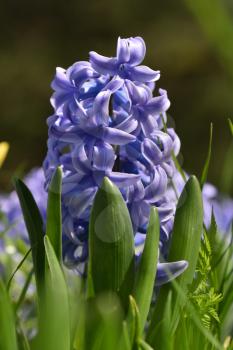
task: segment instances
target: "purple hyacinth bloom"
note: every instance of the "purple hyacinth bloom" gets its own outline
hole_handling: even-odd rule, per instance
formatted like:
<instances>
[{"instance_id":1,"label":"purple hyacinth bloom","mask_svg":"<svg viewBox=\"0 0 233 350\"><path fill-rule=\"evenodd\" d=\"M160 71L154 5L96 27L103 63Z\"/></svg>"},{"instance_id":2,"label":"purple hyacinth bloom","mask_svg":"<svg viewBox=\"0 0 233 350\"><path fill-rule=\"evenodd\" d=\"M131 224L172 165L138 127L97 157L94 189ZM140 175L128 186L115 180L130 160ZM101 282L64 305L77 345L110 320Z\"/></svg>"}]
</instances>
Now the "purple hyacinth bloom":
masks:
<instances>
[{"instance_id":1,"label":"purple hyacinth bloom","mask_svg":"<svg viewBox=\"0 0 233 350\"><path fill-rule=\"evenodd\" d=\"M1 224L1 230L6 232L7 235L11 237L16 237L23 238L28 243L28 237L27 230L24 223L23 216L17 194L14 191L9 194L1 194L0 199L0 209L4 216L5 216L5 220ZM36 201L41 213L43 219L45 220L46 215L47 199L47 194L44 188L44 183L45 179L43 169L41 168L36 168L31 170L28 175L24 179L24 181L31 191Z\"/></svg>"},{"instance_id":2,"label":"purple hyacinth bloom","mask_svg":"<svg viewBox=\"0 0 233 350\"><path fill-rule=\"evenodd\" d=\"M150 209L152 205L158 208L161 224L161 232L160 253L164 255L172 227L175 209L174 203L170 203L166 193L175 170L172 158L172 153L178 154L180 146L179 140L173 129L164 130L165 114L170 105L166 90L159 89L159 96L153 96L155 82L160 78L160 73L140 64L144 59L146 50L144 40L140 37L125 39L118 39L116 56L111 58L100 55L94 52L90 52L90 62L77 62L66 70L58 68L52 86L54 91L51 101L54 111L53 115L47 121L49 132L47 155L43 165L46 179L45 186L47 190L53 174L57 166L61 166L63 175L62 200L63 232L63 253L65 264L83 272L88 255L88 228L91 209L95 195L104 177L107 176L120 190L129 210L131 216L135 237L135 250L139 251L138 237L145 236L149 218ZM182 272L185 267L183 262L168 266L174 276ZM162 284L169 279L161 264L157 278ZM140 244L140 252L143 244L143 238Z\"/></svg>"},{"instance_id":3,"label":"purple hyacinth bloom","mask_svg":"<svg viewBox=\"0 0 233 350\"><path fill-rule=\"evenodd\" d=\"M99 91L98 86L104 86L107 80L99 78L99 74L94 70L89 62L82 61L74 64L68 69L66 71L62 68L59 67L57 68L55 77L51 84L52 89L53 88L54 92L51 98L51 104L56 110L64 104L72 110L73 105L75 105L75 101L80 95L84 97L85 95L85 83L91 79L95 78L95 84L93 84L91 93L95 96L95 91ZM90 90L89 92L89 98L90 96Z\"/></svg>"},{"instance_id":4,"label":"purple hyacinth bloom","mask_svg":"<svg viewBox=\"0 0 233 350\"><path fill-rule=\"evenodd\" d=\"M152 91L147 85L137 84L129 80L126 80L125 85L126 85L125 89L127 94L129 95L129 99L130 103L126 104L123 104L124 107L130 115L132 115L138 122L137 133L141 131L143 132L145 136L150 136L153 131L160 128L162 126L161 117L161 113L163 113L170 107L170 102L167 96L167 92L163 89L159 89L160 96L153 97Z\"/></svg>"},{"instance_id":5,"label":"purple hyacinth bloom","mask_svg":"<svg viewBox=\"0 0 233 350\"><path fill-rule=\"evenodd\" d=\"M145 56L146 51L146 47L144 41L141 37L134 37L136 38L123 39L119 38L117 45L117 52L115 57L108 58L99 54L95 52L90 52L90 62L94 69L98 72L103 75L108 75L113 76L118 75L124 79L128 79L144 83L146 82L157 81L160 77L160 71L154 71L147 66L139 65L143 60Z\"/></svg>"}]
</instances>

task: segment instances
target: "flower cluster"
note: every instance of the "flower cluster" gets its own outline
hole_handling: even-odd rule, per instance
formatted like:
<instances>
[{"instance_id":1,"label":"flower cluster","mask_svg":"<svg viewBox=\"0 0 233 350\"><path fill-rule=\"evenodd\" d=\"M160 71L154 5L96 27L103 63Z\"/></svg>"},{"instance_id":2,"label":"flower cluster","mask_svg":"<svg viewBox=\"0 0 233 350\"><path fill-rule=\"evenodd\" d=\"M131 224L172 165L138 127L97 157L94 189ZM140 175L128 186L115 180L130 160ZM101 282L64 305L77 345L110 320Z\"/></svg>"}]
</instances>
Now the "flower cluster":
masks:
<instances>
[{"instance_id":1,"label":"flower cluster","mask_svg":"<svg viewBox=\"0 0 233 350\"><path fill-rule=\"evenodd\" d=\"M27 231L25 226L21 209L18 197L15 191L14 191L9 194L0 194L0 211L2 215L2 219L0 225L0 231L5 232L8 237L19 237L24 239L24 241L28 242L28 236ZM24 179L24 181L29 188L31 190L39 208L43 219L45 220L46 214L47 198L47 194L44 188L44 181L45 181L43 169L41 168L35 168L30 171ZM0 248L3 243L0 238Z\"/></svg>"},{"instance_id":2,"label":"flower cluster","mask_svg":"<svg viewBox=\"0 0 233 350\"><path fill-rule=\"evenodd\" d=\"M166 90L159 89L157 97L153 96L156 81L160 78L161 73L141 64L145 56L146 48L143 39L139 37L126 39L118 38L116 56L111 58L100 55L95 52L90 52L89 61L83 61L77 62L67 69L57 68L55 77L51 85L54 91L50 101L55 112L47 121L49 133L48 144L48 151L44 164L47 189L55 169L60 165L63 173L62 204L63 222L63 243L64 257L66 264L72 267L78 267L87 260L88 252L88 225L92 203L97 190L105 175L118 186L127 204L131 216L135 237L136 246L140 245L146 232L151 205L158 208L161 224L161 251L168 241L173 222L175 204L170 202L166 195L166 191L175 169L172 159L172 153L179 154L180 142L174 130L170 128L164 128L166 121L166 112L170 105Z\"/></svg>"}]
</instances>

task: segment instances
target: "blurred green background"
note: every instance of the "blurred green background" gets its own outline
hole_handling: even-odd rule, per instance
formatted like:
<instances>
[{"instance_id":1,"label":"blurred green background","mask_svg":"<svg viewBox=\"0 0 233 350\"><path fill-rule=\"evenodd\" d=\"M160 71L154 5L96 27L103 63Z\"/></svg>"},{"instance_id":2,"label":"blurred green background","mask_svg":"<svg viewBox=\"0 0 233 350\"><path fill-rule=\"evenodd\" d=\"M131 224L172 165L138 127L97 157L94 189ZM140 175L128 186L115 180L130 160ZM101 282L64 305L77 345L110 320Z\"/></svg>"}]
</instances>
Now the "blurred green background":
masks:
<instances>
[{"instance_id":1,"label":"blurred green background","mask_svg":"<svg viewBox=\"0 0 233 350\"><path fill-rule=\"evenodd\" d=\"M213 161L210 169L209 180L223 188L221 175L227 148L230 143L230 134L226 118L233 116L233 0L167 0L163 1L147 0L91 0L87 1L69 0L42 0L28 1L2 0L0 15L1 31L0 62L1 70L0 87L1 105L0 128L0 140L10 141L11 149L0 178L0 186L4 189L9 188L11 175L16 171L26 171L32 167L41 164L46 152L46 141L47 135L46 118L53 112L48 102L51 94L50 84L57 66L66 67L78 60L88 59L88 51L94 50L105 55L114 55L118 36L126 37L139 35L143 37L147 46L147 54L145 63L155 69L160 69L162 74L159 86L167 89L172 104L169 112L182 142L181 152L185 169L190 172L200 174L207 152L210 122L214 122Z\"/></svg>"}]
</instances>

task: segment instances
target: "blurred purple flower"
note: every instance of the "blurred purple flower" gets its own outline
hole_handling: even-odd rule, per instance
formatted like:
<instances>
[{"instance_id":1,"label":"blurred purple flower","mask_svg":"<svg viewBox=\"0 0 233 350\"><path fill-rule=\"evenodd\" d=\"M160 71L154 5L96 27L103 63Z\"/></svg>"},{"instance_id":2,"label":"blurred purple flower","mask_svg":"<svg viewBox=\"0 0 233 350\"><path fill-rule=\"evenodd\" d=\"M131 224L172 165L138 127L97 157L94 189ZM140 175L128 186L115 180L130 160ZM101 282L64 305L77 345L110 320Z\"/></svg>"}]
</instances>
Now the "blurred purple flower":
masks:
<instances>
[{"instance_id":1,"label":"blurred purple flower","mask_svg":"<svg viewBox=\"0 0 233 350\"><path fill-rule=\"evenodd\" d=\"M209 228L211 224L211 218L213 212L219 231L224 234L230 233L233 221L233 199L230 198L219 193L216 187L209 183L205 183L203 187L202 192L203 203L204 217L204 223L207 228ZM173 178L173 184L176 188L176 192L180 195L184 187L185 183L180 173L176 172L175 176ZM173 187L170 187L168 191L169 191L169 196L172 201L177 201L176 195Z\"/></svg>"},{"instance_id":2,"label":"blurred purple flower","mask_svg":"<svg viewBox=\"0 0 233 350\"><path fill-rule=\"evenodd\" d=\"M225 196L221 195L213 185L208 183L204 185L202 193L203 193L204 215L204 222L206 227L210 227L211 221L212 212L213 212L219 231L223 233L230 233L231 231L233 220L233 199Z\"/></svg>"},{"instance_id":3,"label":"blurred purple flower","mask_svg":"<svg viewBox=\"0 0 233 350\"><path fill-rule=\"evenodd\" d=\"M6 232L5 234L11 237L15 237L22 238L28 242L28 236L27 231L25 226L21 209L17 195L15 191L14 191L9 194L0 194L0 210L2 213L4 218L1 222L1 231ZM46 216L47 198L47 194L44 188L44 183L45 179L43 169L41 168L36 168L31 170L28 175L24 179L24 181L31 191L35 199L40 210L42 216L44 220ZM0 244L1 246L1 239Z\"/></svg>"}]
</instances>

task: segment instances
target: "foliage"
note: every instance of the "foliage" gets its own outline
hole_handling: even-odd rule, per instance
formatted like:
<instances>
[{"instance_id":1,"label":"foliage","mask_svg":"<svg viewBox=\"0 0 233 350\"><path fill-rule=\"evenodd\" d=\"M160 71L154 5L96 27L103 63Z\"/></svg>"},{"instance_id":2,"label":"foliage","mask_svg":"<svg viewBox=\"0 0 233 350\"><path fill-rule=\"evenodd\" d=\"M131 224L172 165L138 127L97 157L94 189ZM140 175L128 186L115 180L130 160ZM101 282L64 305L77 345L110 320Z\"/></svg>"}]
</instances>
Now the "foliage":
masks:
<instances>
[{"instance_id":1,"label":"foliage","mask_svg":"<svg viewBox=\"0 0 233 350\"><path fill-rule=\"evenodd\" d=\"M73 273L67 272L60 260L60 242L61 238L60 219L60 199L61 191L60 170L58 169L51 184L47 217L47 236L41 230L39 214L34 199L25 185L19 180L15 181L29 232L31 242L34 268L37 284L37 326L34 322L34 333L30 333L22 315L26 303L25 292L29 285L27 280L22 288L23 293L15 303L12 297L12 285L7 291L6 282L1 281L0 297L1 349L16 349L20 350L39 349L85 350L110 349L185 349L189 348L202 349L222 349L225 340L225 348L231 349L232 322L227 319L233 301L232 284L232 248L230 244L226 247L219 235L213 217L211 227L208 232L204 231L202 242L197 235L201 235L202 211L198 181L193 176L187 183L181 197L175 220L174 235L176 239L172 242L170 261L174 258L185 258L189 260L189 269L176 280L162 287L157 297L157 290L153 290L158 256L159 222L157 210L152 208L145 246L139 265L132 263L133 255L128 246L132 237L129 218L123 199L117 188L106 178L97 194L91 217L90 233L91 237L90 248L90 263L88 271L88 293L86 283ZM104 218L99 227L97 224L98 216L104 209ZM28 263L30 251L18 268L22 268ZM106 259L100 267L96 266L100 256ZM195 249L199 254L198 261L193 244L197 244ZM154 296L157 302L154 307ZM190 240L193 233L193 242ZM100 240L94 245L96 239Z\"/></svg>"}]
</instances>

